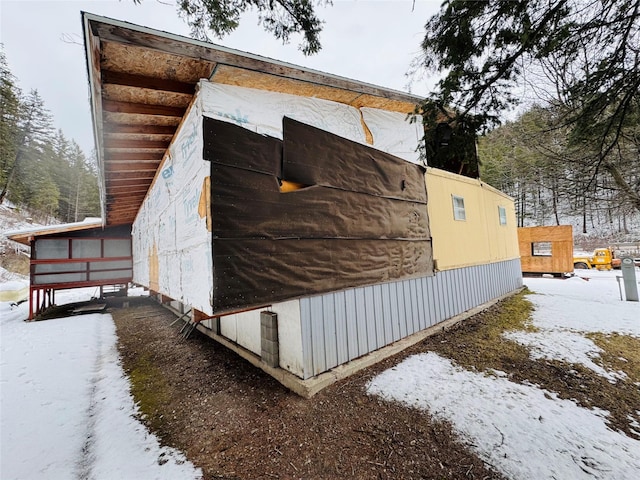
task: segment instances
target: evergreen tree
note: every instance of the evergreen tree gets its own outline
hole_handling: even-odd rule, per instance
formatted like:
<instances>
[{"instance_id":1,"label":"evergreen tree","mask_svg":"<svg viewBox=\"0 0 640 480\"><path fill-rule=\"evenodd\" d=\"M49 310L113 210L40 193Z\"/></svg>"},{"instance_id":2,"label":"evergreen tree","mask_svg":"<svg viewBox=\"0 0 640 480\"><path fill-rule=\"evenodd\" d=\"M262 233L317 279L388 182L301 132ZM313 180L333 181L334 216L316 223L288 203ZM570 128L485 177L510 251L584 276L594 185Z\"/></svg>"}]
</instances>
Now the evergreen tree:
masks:
<instances>
[{"instance_id":1,"label":"evergreen tree","mask_svg":"<svg viewBox=\"0 0 640 480\"><path fill-rule=\"evenodd\" d=\"M581 178L585 179L582 193L588 195L603 170L625 198L625 203L640 211L640 187L626 176L625 163L619 155L628 132L635 131L640 103L639 95L640 83L640 0L560 0L521 2L502 0L451 0L443 3L440 12L428 21L423 45L423 64L427 69L446 73L436 91L421 106L426 118L433 118L429 114L446 106L454 112L455 124L475 124L482 128L496 124L505 108L518 104L520 100L516 87L525 83L530 75L542 71L552 87L546 90L550 107L554 108L555 127L569 130L568 140L572 148L584 150L580 159L576 155L572 168L581 168Z\"/></svg>"},{"instance_id":2,"label":"evergreen tree","mask_svg":"<svg viewBox=\"0 0 640 480\"><path fill-rule=\"evenodd\" d=\"M95 162L88 160L78 145L65 137L62 131L53 133L51 117L37 91L32 91L26 97L22 97L2 53L0 60L0 202L9 197L14 203L27 207L45 223L54 217L66 222L80 221L87 216L100 216L100 205Z\"/></svg>"},{"instance_id":3,"label":"evergreen tree","mask_svg":"<svg viewBox=\"0 0 640 480\"><path fill-rule=\"evenodd\" d=\"M491 131L479 139L479 154L482 164L482 179L514 197L519 226L560 224L563 217L581 218L581 229L584 233L605 222L611 224L610 230L627 231L627 218L634 215L634 207L606 171L590 172L583 163L592 153L588 146L576 147L570 139L572 129L557 127L557 112L552 108L535 107L523 114L517 119ZM637 186L640 182L637 145L627 145L631 142L632 136L618 152L620 156L619 165L626 165L626 171L629 181Z\"/></svg>"},{"instance_id":4,"label":"evergreen tree","mask_svg":"<svg viewBox=\"0 0 640 480\"><path fill-rule=\"evenodd\" d=\"M191 28L193 37L208 41L208 32L213 32L216 36L221 37L233 31L238 27L241 14L250 9L255 9L259 15L259 21L265 30L272 33L275 37L287 44L293 34L303 34L303 40L300 45L300 49L307 55L317 53L321 48L319 37L322 27L322 22L315 14L314 5L331 3L330 1L312 0L179 0L178 5L180 15L184 17Z\"/></svg>"},{"instance_id":5,"label":"evergreen tree","mask_svg":"<svg viewBox=\"0 0 640 480\"><path fill-rule=\"evenodd\" d=\"M64 135L62 131L58 130L52 141L51 155L53 160L51 175L55 182L59 190L58 217L65 222L72 222L75 201L76 181L75 175L69 161L71 146L70 142Z\"/></svg>"},{"instance_id":6,"label":"evergreen tree","mask_svg":"<svg viewBox=\"0 0 640 480\"><path fill-rule=\"evenodd\" d=\"M67 221L75 222L80 221L87 217L100 217L100 211L99 197L97 185L97 177L96 172L91 170L89 163L85 155L76 143L72 141L68 158L70 171L71 184L73 188L70 190L69 213Z\"/></svg>"},{"instance_id":7,"label":"evergreen tree","mask_svg":"<svg viewBox=\"0 0 640 480\"><path fill-rule=\"evenodd\" d=\"M40 166L44 161L45 151L51 137L52 126L50 113L46 109L43 101L36 90L32 90L20 103L18 111L15 145L15 155L7 164L7 172L0 193L0 205L11 188L11 199L24 200L24 194L34 192L34 184L30 181L42 174Z\"/></svg>"},{"instance_id":8,"label":"evergreen tree","mask_svg":"<svg viewBox=\"0 0 640 480\"><path fill-rule=\"evenodd\" d=\"M6 183L16 157L16 139L18 136L18 127L20 104L20 92L15 83L15 79L11 73L7 64L5 55L3 50L0 50L0 187L1 191L6 191L3 187ZM0 198L0 204L3 201L5 193Z\"/></svg>"}]
</instances>

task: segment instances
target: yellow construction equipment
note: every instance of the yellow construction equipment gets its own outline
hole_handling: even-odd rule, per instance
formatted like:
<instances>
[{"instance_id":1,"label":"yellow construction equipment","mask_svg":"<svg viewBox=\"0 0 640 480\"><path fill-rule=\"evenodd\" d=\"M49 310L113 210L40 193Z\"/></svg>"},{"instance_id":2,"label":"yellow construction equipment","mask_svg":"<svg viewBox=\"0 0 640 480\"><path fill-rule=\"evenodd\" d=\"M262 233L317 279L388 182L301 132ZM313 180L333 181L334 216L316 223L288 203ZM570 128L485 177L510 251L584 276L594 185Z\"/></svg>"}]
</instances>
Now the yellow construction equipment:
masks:
<instances>
[{"instance_id":1,"label":"yellow construction equipment","mask_svg":"<svg viewBox=\"0 0 640 480\"><path fill-rule=\"evenodd\" d=\"M586 269L609 270L616 268L620 268L621 263L619 259L615 258L613 251L609 248L598 248L594 250L593 255L589 256L574 256L573 261L574 265L574 269Z\"/></svg>"}]
</instances>

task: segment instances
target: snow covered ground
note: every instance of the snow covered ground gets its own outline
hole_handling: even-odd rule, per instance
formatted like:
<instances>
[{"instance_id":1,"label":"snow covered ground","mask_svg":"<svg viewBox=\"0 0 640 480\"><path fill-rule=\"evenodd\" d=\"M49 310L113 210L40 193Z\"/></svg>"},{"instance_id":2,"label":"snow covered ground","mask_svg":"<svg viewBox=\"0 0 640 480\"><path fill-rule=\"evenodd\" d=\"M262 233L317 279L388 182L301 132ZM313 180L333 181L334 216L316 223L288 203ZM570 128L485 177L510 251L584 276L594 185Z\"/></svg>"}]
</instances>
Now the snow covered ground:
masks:
<instances>
[{"instance_id":1,"label":"snow covered ground","mask_svg":"<svg viewBox=\"0 0 640 480\"><path fill-rule=\"evenodd\" d=\"M470 372L433 352L410 357L374 378L368 385L368 393L424 410L436 417L450 422L463 439L486 461L510 478L521 480L554 479L640 479L640 442L608 428L604 419L607 412L581 408L574 401L558 399L557 395L532 385L522 385L510 381L498 372L493 375ZM548 358L583 364L613 382L624 374L606 371L593 361L601 350L584 335L590 332L619 333L640 338L640 302L621 302L616 277L620 272L579 271L581 276L565 280L526 277L525 284L537 294L527 297L534 303L533 323L538 332L512 332L505 336L529 347L533 358Z\"/></svg>"},{"instance_id":2,"label":"snow covered ground","mask_svg":"<svg viewBox=\"0 0 640 480\"><path fill-rule=\"evenodd\" d=\"M32 323L24 322L28 314L27 302L12 308L7 301L0 304L0 479L30 479L65 480L74 478L91 479L195 479L203 476L179 451L160 446L157 439L136 418L136 407L130 394L129 383L122 369L117 352L115 326L110 314L92 314ZM91 288L58 292L57 299L59 304L90 299L96 292Z\"/></svg>"},{"instance_id":3,"label":"snow covered ground","mask_svg":"<svg viewBox=\"0 0 640 480\"><path fill-rule=\"evenodd\" d=\"M26 303L12 308L8 302L0 304L0 479L63 479L76 478L99 479L199 479L202 474L179 452L162 446L136 418L136 409L129 391L129 384L117 356L115 326L109 314L95 314L31 323L24 322L28 312ZM606 427L604 411L580 409L575 403L533 386L512 383L499 372L489 375L470 372L433 353L413 356L370 381L367 392L424 410L449 422L483 459L513 480L564 479L640 479L640 443ZM529 296L536 308L533 322L538 332L511 332L508 337L529 346L534 357L560 359L583 364L614 382L622 373L607 371L592 361L600 350L584 335L589 332L615 332L640 337L640 303L621 302L615 277L620 272L580 272L590 280L575 278L567 280L528 278L524 282L537 294ZM96 293L94 289L81 289L58 293L58 303L86 300Z\"/></svg>"}]
</instances>

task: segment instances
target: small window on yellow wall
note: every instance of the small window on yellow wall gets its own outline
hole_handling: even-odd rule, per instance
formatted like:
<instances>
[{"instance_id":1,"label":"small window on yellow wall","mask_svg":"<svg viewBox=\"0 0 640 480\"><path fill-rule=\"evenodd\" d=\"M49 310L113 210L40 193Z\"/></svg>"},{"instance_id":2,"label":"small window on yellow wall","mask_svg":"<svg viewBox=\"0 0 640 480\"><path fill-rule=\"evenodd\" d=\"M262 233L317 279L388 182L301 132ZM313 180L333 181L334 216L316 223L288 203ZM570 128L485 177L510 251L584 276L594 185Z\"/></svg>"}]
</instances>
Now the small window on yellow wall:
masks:
<instances>
[{"instance_id":1,"label":"small window on yellow wall","mask_svg":"<svg viewBox=\"0 0 640 480\"><path fill-rule=\"evenodd\" d=\"M464 221L466 220L466 215L465 211L464 198L459 196L453 195L452 196L453 208L454 218L455 220Z\"/></svg>"},{"instance_id":2,"label":"small window on yellow wall","mask_svg":"<svg viewBox=\"0 0 640 480\"><path fill-rule=\"evenodd\" d=\"M500 225L506 225L507 223L506 211L505 207L499 206L498 205L499 217L499 221Z\"/></svg>"}]
</instances>

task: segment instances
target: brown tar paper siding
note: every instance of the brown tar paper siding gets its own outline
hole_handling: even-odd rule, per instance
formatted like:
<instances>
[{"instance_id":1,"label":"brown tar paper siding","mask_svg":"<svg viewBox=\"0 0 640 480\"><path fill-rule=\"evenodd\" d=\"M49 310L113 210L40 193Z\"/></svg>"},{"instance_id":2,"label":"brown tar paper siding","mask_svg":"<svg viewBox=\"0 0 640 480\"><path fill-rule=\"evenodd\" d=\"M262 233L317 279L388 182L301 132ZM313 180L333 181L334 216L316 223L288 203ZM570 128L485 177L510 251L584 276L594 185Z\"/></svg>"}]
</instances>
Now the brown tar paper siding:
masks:
<instances>
[{"instance_id":1,"label":"brown tar paper siding","mask_svg":"<svg viewBox=\"0 0 640 480\"><path fill-rule=\"evenodd\" d=\"M387 197L426 203L427 195L423 168L394 156L365 145L360 144L285 117L283 124L285 146L283 152L283 177L287 180L304 184L329 186L343 190L359 192L381 197Z\"/></svg>"},{"instance_id":2,"label":"brown tar paper siding","mask_svg":"<svg viewBox=\"0 0 640 480\"><path fill-rule=\"evenodd\" d=\"M217 238L334 238L357 239L405 239L422 240L429 237L427 211L423 203L380 197L316 185L287 193L280 193L277 179L273 176L213 163L211 176L213 180L212 203L215 207L213 218L213 232Z\"/></svg>"},{"instance_id":3,"label":"brown tar paper siding","mask_svg":"<svg viewBox=\"0 0 640 480\"><path fill-rule=\"evenodd\" d=\"M285 118L284 141L260 135L238 126L204 117L204 159L211 161L211 201L213 244L213 311L223 313L314 294L432 274L433 266L423 168L392 156L304 124ZM282 194L279 189L279 171L284 180L303 183L309 187Z\"/></svg>"},{"instance_id":4,"label":"brown tar paper siding","mask_svg":"<svg viewBox=\"0 0 640 480\"><path fill-rule=\"evenodd\" d=\"M282 177L282 141L276 138L256 134L234 124L204 117L204 147L203 158L215 164L226 165L264 174L271 175L273 179Z\"/></svg>"}]
</instances>

